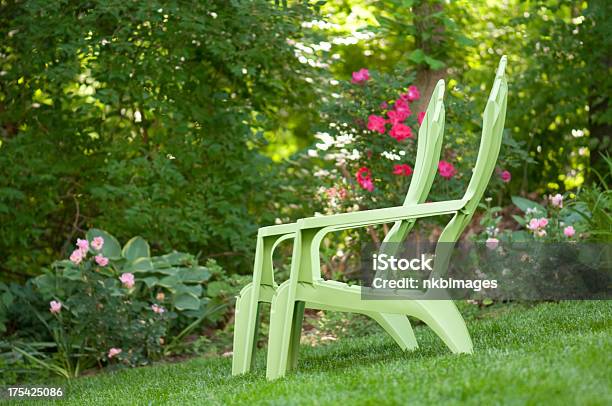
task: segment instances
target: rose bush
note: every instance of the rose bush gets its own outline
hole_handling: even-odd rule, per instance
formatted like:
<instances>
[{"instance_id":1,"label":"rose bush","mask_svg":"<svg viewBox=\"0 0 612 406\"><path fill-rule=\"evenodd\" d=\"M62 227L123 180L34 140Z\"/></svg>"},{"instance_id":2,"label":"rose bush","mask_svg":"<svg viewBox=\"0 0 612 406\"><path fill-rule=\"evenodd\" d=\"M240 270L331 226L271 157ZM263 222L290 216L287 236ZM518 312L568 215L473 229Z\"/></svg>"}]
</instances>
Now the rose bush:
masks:
<instances>
[{"instance_id":1,"label":"rose bush","mask_svg":"<svg viewBox=\"0 0 612 406\"><path fill-rule=\"evenodd\" d=\"M308 152L308 159L313 167L313 172L319 183L318 196L325 210L329 212L394 206L402 203L410 181L416 156L418 130L425 113L426 103L418 88L411 83L413 76L404 72L383 74L363 68L352 74L352 80L338 83L332 91L332 97L321 113L326 123L315 136L318 140ZM456 86L446 95L445 102L447 112L444 145L436 179L431 195L431 200L444 200L459 197L465 190L478 152L481 120L480 111L472 100ZM489 190L492 194L500 191L512 178L511 169L528 158L521 144L517 142L506 132L497 170Z\"/></svg>"},{"instance_id":2,"label":"rose bush","mask_svg":"<svg viewBox=\"0 0 612 406\"><path fill-rule=\"evenodd\" d=\"M38 368L65 377L77 377L82 370L95 366L134 366L147 364L163 356L182 351L183 338L204 322L215 326L223 316L235 293L243 281L239 278L228 279L222 269L212 260L207 261L206 266L200 266L196 258L189 254L174 252L160 256L151 256L147 242L139 237L133 238L122 247L113 236L101 230L91 229L85 239L77 239L74 249L67 260L58 261L48 270L25 285L0 286L0 296L3 300L0 308L1 356L9 360L9 367L14 368L18 365ZM26 312L32 317L21 318L20 313Z\"/></svg>"}]
</instances>

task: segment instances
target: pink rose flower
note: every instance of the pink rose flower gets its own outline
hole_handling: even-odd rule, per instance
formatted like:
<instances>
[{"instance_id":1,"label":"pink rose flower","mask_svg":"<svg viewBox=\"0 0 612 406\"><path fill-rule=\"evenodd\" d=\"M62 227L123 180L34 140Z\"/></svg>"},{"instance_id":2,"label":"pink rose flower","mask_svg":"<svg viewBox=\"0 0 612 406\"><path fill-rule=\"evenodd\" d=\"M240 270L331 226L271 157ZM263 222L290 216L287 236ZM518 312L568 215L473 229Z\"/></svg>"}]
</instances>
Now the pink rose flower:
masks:
<instances>
[{"instance_id":1,"label":"pink rose flower","mask_svg":"<svg viewBox=\"0 0 612 406\"><path fill-rule=\"evenodd\" d=\"M402 110L391 110L387 112L387 113L389 120L389 121L393 126L402 122L408 117L408 113L406 111Z\"/></svg>"},{"instance_id":2,"label":"pink rose flower","mask_svg":"<svg viewBox=\"0 0 612 406\"><path fill-rule=\"evenodd\" d=\"M110 348L108 352L108 357L109 359L114 357L118 355L122 352L122 349L118 348Z\"/></svg>"},{"instance_id":3,"label":"pink rose flower","mask_svg":"<svg viewBox=\"0 0 612 406\"><path fill-rule=\"evenodd\" d=\"M500 176L503 182L507 183L510 182L510 181L512 177L510 172L506 170L505 170L501 172Z\"/></svg>"},{"instance_id":4,"label":"pink rose flower","mask_svg":"<svg viewBox=\"0 0 612 406\"><path fill-rule=\"evenodd\" d=\"M569 238L573 237L575 234L575 230L573 226L566 226L563 231L565 236Z\"/></svg>"},{"instance_id":5,"label":"pink rose flower","mask_svg":"<svg viewBox=\"0 0 612 406\"><path fill-rule=\"evenodd\" d=\"M380 133L380 134L384 134L386 130L385 128L386 120L382 117L375 115L371 115L368 117L368 121L367 128L372 131L376 131Z\"/></svg>"},{"instance_id":6,"label":"pink rose flower","mask_svg":"<svg viewBox=\"0 0 612 406\"><path fill-rule=\"evenodd\" d=\"M77 239L77 243L76 244L79 249L83 252L83 256L84 255L88 252L89 248L89 244L87 240L85 239Z\"/></svg>"},{"instance_id":7,"label":"pink rose flower","mask_svg":"<svg viewBox=\"0 0 612 406\"><path fill-rule=\"evenodd\" d=\"M536 218L533 219L532 218L527 226L527 228L533 231L537 230L539 227L539 223L538 219L534 219Z\"/></svg>"},{"instance_id":8,"label":"pink rose flower","mask_svg":"<svg viewBox=\"0 0 612 406\"><path fill-rule=\"evenodd\" d=\"M413 85L410 85L407 92L406 97L408 101L412 102L420 99L420 93L417 87Z\"/></svg>"},{"instance_id":9,"label":"pink rose flower","mask_svg":"<svg viewBox=\"0 0 612 406\"><path fill-rule=\"evenodd\" d=\"M389 133L390 136L394 138L398 141L401 141L407 138L412 138L413 136L411 128L403 124L399 123L398 123L394 125Z\"/></svg>"},{"instance_id":10,"label":"pink rose flower","mask_svg":"<svg viewBox=\"0 0 612 406\"><path fill-rule=\"evenodd\" d=\"M151 307L152 311L158 314L162 314L165 312L165 308L156 304L151 305Z\"/></svg>"},{"instance_id":11,"label":"pink rose flower","mask_svg":"<svg viewBox=\"0 0 612 406\"><path fill-rule=\"evenodd\" d=\"M538 221L538 226L539 228L543 228L547 226L548 224L548 220L545 218L540 218Z\"/></svg>"},{"instance_id":12,"label":"pink rose flower","mask_svg":"<svg viewBox=\"0 0 612 406\"><path fill-rule=\"evenodd\" d=\"M453 164L443 160L441 160L438 165L438 170L440 175L445 178L448 179L452 178L456 173L457 172Z\"/></svg>"},{"instance_id":13,"label":"pink rose flower","mask_svg":"<svg viewBox=\"0 0 612 406\"><path fill-rule=\"evenodd\" d=\"M365 82L370 79L370 77L368 69L363 68L353 73L352 74L352 83L356 84L360 84Z\"/></svg>"},{"instance_id":14,"label":"pink rose flower","mask_svg":"<svg viewBox=\"0 0 612 406\"><path fill-rule=\"evenodd\" d=\"M95 256L95 261L98 265L103 267L107 265L109 261L108 258L107 258L100 254L99 254Z\"/></svg>"},{"instance_id":15,"label":"pink rose flower","mask_svg":"<svg viewBox=\"0 0 612 406\"><path fill-rule=\"evenodd\" d=\"M97 237L96 237L92 240L91 245L95 250L99 251L103 248L104 242L104 241L103 237L99 236Z\"/></svg>"},{"instance_id":16,"label":"pink rose flower","mask_svg":"<svg viewBox=\"0 0 612 406\"><path fill-rule=\"evenodd\" d=\"M368 192L372 192L374 188L374 186L372 181L370 178L366 178L368 179L365 179L360 182L360 186L364 189L370 191Z\"/></svg>"},{"instance_id":17,"label":"pink rose flower","mask_svg":"<svg viewBox=\"0 0 612 406\"><path fill-rule=\"evenodd\" d=\"M132 273L123 273L119 278L119 279L126 288L130 289L135 285L135 281L134 276Z\"/></svg>"},{"instance_id":18,"label":"pink rose flower","mask_svg":"<svg viewBox=\"0 0 612 406\"><path fill-rule=\"evenodd\" d=\"M82 262L83 258L83 251L82 251L78 248L71 253L71 254L69 259L76 265L80 264Z\"/></svg>"},{"instance_id":19,"label":"pink rose flower","mask_svg":"<svg viewBox=\"0 0 612 406\"><path fill-rule=\"evenodd\" d=\"M496 238L491 237L486 240L486 247L492 250L498 247L499 242L500 241Z\"/></svg>"},{"instance_id":20,"label":"pink rose flower","mask_svg":"<svg viewBox=\"0 0 612 406\"><path fill-rule=\"evenodd\" d=\"M557 194L555 195L550 197L551 203L554 207L562 208L563 206L563 197L561 194Z\"/></svg>"},{"instance_id":21,"label":"pink rose flower","mask_svg":"<svg viewBox=\"0 0 612 406\"><path fill-rule=\"evenodd\" d=\"M59 314L62 308L62 303L54 300L49 303L50 305L50 309L49 311L53 314Z\"/></svg>"},{"instance_id":22,"label":"pink rose flower","mask_svg":"<svg viewBox=\"0 0 612 406\"><path fill-rule=\"evenodd\" d=\"M413 170L409 165L405 164L395 164L394 167L393 174L403 176L409 176L412 174Z\"/></svg>"},{"instance_id":23,"label":"pink rose flower","mask_svg":"<svg viewBox=\"0 0 612 406\"><path fill-rule=\"evenodd\" d=\"M419 112L417 118L418 124L421 125L424 119L426 112Z\"/></svg>"},{"instance_id":24,"label":"pink rose flower","mask_svg":"<svg viewBox=\"0 0 612 406\"><path fill-rule=\"evenodd\" d=\"M395 104L394 105L394 110L398 112L406 115L406 117L410 115L412 113L409 104L404 100L400 98L400 99L396 100Z\"/></svg>"}]
</instances>

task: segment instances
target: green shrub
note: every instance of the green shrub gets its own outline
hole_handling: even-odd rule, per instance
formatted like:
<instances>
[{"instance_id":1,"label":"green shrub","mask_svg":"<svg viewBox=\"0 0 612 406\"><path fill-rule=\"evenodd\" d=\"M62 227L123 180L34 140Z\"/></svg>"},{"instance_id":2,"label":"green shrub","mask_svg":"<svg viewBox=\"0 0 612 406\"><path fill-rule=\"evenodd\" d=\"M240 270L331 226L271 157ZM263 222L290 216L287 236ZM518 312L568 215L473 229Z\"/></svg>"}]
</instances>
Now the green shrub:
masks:
<instances>
[{"instance_id":1,"label":"green shrub","mask_svg":"<svg viewBox=\"0 0 612 406\"><path fill-rule=\"evenodd\" d=\"M78 231L96 226L111 230L122 239L141 234L160 250L180 249L188 252L231 253L220 257L236 268L249 262L256 224L262 216L268 222L266 208L278 179L267 158L258 152L265 143L263 132L286 126L286 115L316 117L316 111L309 108L315 101L311 84L303 79L314 69L299 62L288 39L298 40L303 34L301 23L315 15L315 6L299 1L285 6L266 0L239 2L228 1L140 2L76 1L64 4L35 1L1 3L0 7L0 74L2 81L0 88L0 234L0 267L5 278L9 272L36 275L39 268L63 256Z\"/></svg>"},{"instance_id":2,"label":"green shrub","mask_svg":"<svg viewBox=\"0 0 612 406\"><path fill-rule=\"evenodd\" d=\"M78 376L85 369L98 365L144 365L165 355L180 351L184 337L205 322L215 325L220 321L237 288L229 281L224 272L212 259L201 267L194 256L176 251L160 256L152 256L147 242L140 237L133 237L122 247L113 236L101 230L91 229L84 240L79 239L70 259L55 262L51 269L20 286L16 284L0 286L0 326L4 333L2 360L14 368L19 364L36 367L67 378ZM29 318L20 317L18 313L30 314ZM27 369L23 374L32 375Z\"/></svg>"}]
</instances>

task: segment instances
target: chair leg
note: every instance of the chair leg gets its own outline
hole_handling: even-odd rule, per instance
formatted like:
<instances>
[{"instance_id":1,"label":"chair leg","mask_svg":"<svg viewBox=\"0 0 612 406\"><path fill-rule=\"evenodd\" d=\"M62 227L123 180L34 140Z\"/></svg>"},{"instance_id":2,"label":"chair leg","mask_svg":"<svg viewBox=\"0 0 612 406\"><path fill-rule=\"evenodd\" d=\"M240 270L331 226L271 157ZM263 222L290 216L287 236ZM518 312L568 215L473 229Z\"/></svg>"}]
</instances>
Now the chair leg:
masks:
<instances>
[{"instance_id":1,"label":"chair leg","mask_svg":"<svg viewBox=\"0 0 612 406\"><path fill-rule=\"evenodd\" d=\"M291 334L289 349L289 354L287 364L288 371L295 370L297 366L299 351L303 320L304 318L305 302L299 301L295 303L293 315Z\"/></svg>"},{"instance_id":2,"label":"chair leg","mask_svg":"<svg viewBox=\"0 0 612 406\"><path fill-rule=\"evenodd\" d=\"M253 294L259 294L255 292L254 285L251 283L241 290L236 302L233 350L232 371L232 375L238 375L246 373L251 369L256 342L257 327L259 312L259 303L257 298L253 298Z\"/></svg>"},{"instance_id":3,"label":"chair leg","mask_svg":"<svg viewBox=\"0 0 612 406\"><path fill-rule=\"evenodd\" d=\"M415 305L411 314L425 322L443 341L450 348L453 353L473 353L473 345L464 320L455 305L451 300L417 300L410 303Z\"/></svg>"},{"instance_id":4,"label":"chair leg","mask_svg":"<svg viewBox=\"0 0 612 406\"><path fill-rule=\"evenodd\" d=\"M268 380L273 380L284 376L287 372L291 334L294 329L293 317L295 313L293 309L289 309L292 299L290 301L290 285L288 280L278 288L272 300L270 318L267 359L266 376Z\"/></svg>"},{"instance_id":5,"label":"chair leg","mask_svg":"<svg viewBox=\"0 0 612 406\"><path fill-rule=\"evenodd\" d=\"M392 337L402 350L407 351L418 349L418 344L409 320L405 315L373 312L371 313L364 313L373 319Z\"/></svg>"}]
</instances>

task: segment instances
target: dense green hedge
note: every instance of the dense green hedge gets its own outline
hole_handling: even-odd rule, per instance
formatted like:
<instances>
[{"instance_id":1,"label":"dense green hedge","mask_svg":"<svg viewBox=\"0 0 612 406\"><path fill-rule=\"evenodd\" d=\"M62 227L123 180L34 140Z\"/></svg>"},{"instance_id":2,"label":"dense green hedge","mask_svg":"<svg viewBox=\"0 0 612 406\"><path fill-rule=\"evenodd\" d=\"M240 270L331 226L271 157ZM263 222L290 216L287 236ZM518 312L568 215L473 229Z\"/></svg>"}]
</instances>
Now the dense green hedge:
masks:
<instances>
[{"instance_id":1,"label":"dense green hedge","mask_svg":"<svg viewBox=\"0 0 612 406\"><path fill-rule=\"evenodd\" d=\"M49 2L45 1L3 2L0 6L0 69L3 75L0 90L1 153L0 200L0 266L4 271L34 273L66 251L78 232L94 226L108 229L122 239L138 234L148 239L157 250L179 249L241 259L250 249L257 219L264 215L276 177L268 159L257 152L264 141L262 131L278 128L281 111L299 113L312 97L311 85L302 79L309 69L298 62L286 38L301 38L301 20L312 17L314 9L300 4L285 8L268 1L231 2L221 1L152 2L99 1Z\"/></svg>"}]
</instances>

